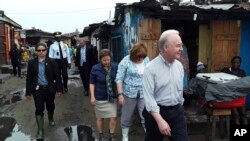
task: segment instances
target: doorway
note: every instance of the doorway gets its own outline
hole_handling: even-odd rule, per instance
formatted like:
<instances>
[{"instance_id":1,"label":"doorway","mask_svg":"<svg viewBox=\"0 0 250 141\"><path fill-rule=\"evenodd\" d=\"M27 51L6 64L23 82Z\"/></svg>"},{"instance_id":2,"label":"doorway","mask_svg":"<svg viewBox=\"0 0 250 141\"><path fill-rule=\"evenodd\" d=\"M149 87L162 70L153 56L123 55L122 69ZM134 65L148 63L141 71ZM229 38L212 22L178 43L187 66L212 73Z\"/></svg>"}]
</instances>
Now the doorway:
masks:
<instances>
[{"instance_id":1,"label":"doorway","mask_svg":"<svg viewBox=\"0 0 250 141\"><path fill-rule=\"evenodd\" d=\"M193 21L183 21L185 20L174 21L162 20L162 32L169 29L176 29L177 31L177 28L181 27L183 28L183 32L182 41L185 45L187 49L189 61L189 67L190 75L190 79L194 77L195 77L196 73L197 73L196 66L199 60L198 59L198 44L199 38L198 40L199 34L199 25L197 22Z\"/></svg>"}]
</instances>

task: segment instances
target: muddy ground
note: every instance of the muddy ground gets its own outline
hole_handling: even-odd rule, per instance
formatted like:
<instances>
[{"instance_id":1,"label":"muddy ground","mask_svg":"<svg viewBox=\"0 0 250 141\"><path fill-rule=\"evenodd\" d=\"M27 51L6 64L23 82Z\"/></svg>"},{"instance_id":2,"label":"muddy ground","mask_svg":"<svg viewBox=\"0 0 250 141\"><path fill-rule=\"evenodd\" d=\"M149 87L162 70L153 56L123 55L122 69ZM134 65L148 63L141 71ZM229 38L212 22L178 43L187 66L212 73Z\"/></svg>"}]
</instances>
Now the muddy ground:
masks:
<instances>
[{"instance_id":1,"label":"muddy ground","mask_svg":"<svg viewBox=\"0 0 250 141\"><path fill-rule=\"evenodd\" d=\"M96 137L95 115L93 107L89 103L89 97L83 95L83 88L81 83L79 79L69 79L69 91L60 97L56 97L55 102L56 106L54 119L55 117L56 126L52 128L48 126L47 115L45 111L45 131L46 141L64 141L75 140L75 138L78 138L77 132L67 135L70 131L69 129L76 131L77 127L85 127L93 130L93 136ZM20 135L18 141L27 141L27 138L34 139L36 132L35 114L34 101L32 100L30 101L26 99L24 95L25 81L26 80L25 76L22 78L11 76L10 78L0 85L0 96L2 100L0 109L1 117L10 117L15 119L18 126L15 132L19 132L24 133L26 137L22 140ZM143 130L140 126L139 121L135 119L134 121L135 125L130 132L130 140L143 140L144 135ZM117 132L116 136L117 140L121 140L121 131L119 123L117 126ZM105 129L106 137L108 134L108 127L107 125L108 121L106 121ZM20 93L19 98L14 98L15 93ZM91 132L86 131L81 134L88 134ZM5 140L15 140L10 137ZM78 78L77 77L72 78ZM82 135L80 136L86 136Z\"/></svg>"}]
</instances>

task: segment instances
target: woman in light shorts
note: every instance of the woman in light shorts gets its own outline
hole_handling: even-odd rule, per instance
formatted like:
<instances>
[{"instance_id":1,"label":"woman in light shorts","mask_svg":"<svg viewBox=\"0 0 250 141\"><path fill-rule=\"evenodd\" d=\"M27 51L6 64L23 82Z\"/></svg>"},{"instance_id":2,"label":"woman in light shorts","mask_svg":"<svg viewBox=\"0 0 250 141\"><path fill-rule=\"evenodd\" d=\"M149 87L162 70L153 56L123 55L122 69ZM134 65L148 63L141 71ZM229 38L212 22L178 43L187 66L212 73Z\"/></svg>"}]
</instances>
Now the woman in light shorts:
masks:
<instances>
[{"instance_id":1,"label":"woman in light shorts","mask_svg":"<svg viewBox=\"0 0 250 141\"><path fill-rule=\"evenodd\" d=\"M100 62L94 66L92 68L90 75L90 85L89 85L91 97L90 102L94 107L97 120L96 121L97 127L99 134L99 139L100 141L104 141L103 129L104 127L104 121L105 117L110 119L109 124L109 141L113 141L115 140L114 135L117 122L117 107L115 86L116 86L114 81L116 77L117 69L117 65L111 62L111 58L112 56L111 52L107 49L102 49L104 50L101 50L99 58Z\"/></svg>"}]
</instances>

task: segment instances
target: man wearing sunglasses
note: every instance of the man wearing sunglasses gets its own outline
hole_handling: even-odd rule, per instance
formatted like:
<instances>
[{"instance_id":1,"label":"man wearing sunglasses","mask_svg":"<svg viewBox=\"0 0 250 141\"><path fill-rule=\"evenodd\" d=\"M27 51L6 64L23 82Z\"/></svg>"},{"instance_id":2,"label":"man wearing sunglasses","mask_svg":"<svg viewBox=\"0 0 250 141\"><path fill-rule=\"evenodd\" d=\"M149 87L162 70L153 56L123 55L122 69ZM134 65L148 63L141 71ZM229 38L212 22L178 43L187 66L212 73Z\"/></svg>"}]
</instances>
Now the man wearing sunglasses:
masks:
<instances>
[{"instance_id":1,"label":"man wearing sunglasses","mask_svg":"<svg viewBox=\"0 0 250 141\"><path fill-rule=\"evenodd\" d=\"M49 58L50 58L54 59L57 63L59 68L59 71L60 77L62 73L63 83L64 91L67 92L68 92L68 67L70 67L71 60L70 56L70 52L69 51L68 46L61 41L61 32L56 32L53 34L55 38L55 42L54 43L50 45L49 50Z\"/></svg>"}]
</instances>

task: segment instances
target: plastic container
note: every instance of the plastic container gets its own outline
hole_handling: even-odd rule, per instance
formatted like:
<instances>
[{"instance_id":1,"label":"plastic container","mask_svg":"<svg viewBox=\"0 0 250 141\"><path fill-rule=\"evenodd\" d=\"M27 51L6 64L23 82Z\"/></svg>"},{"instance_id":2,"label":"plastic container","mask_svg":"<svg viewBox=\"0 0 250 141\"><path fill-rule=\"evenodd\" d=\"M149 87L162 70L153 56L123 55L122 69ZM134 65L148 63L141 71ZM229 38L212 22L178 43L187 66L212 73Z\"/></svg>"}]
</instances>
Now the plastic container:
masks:
<instances>
[{"instance_id":1,"label":"plastic container","mask_svg":"<svg viewBox=\"0 0 250 141\"><path fill-rule=\"evenodd\" d=\"M246 100L246 96L242 96L244 97L241 97L237 99L231 101L223 102L210 102L209 106L210 104L213 108L224 109L233 108L245 106Z\"/></svg>"}]
</instances>

